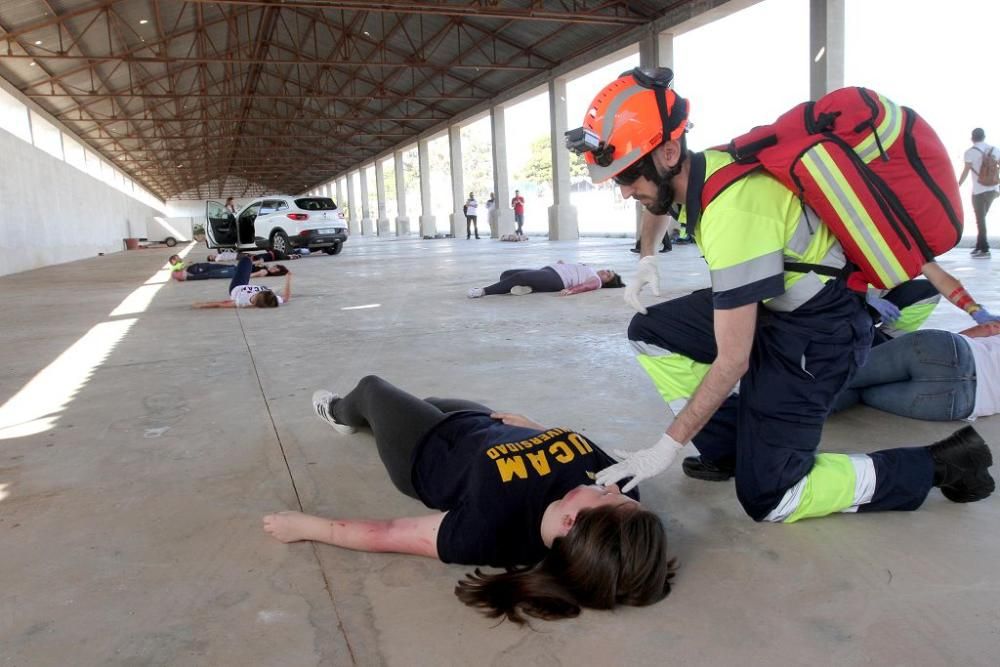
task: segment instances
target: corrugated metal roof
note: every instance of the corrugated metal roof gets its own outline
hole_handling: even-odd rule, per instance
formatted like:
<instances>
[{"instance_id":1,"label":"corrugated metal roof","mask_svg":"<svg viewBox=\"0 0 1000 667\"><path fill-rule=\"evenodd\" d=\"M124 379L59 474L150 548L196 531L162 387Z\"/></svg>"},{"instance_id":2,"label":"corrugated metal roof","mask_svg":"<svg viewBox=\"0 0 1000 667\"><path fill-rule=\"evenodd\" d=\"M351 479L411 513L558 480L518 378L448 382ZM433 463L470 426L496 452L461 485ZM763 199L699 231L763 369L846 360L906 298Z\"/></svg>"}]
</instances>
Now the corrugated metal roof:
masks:
<instances>
[{"instance_id":1,"label":"corrugated metal roof","mask_svg":"<svg viewBox=\"0 0 1000 667\"><path fill-rule=\"evenodd\" d=\"M295 191L330 178L420 134L447 119L474 109L594 46L613 41L691 0L659 2L572 0L422 0L283 0L280 4L261 0L6 0L0 4L0 28L10 50L0 48L0 75L77 133L88 144L163 199L181 194L243 195L233 188L251 187L277 191Z\"/></svg>"}]
</instances>

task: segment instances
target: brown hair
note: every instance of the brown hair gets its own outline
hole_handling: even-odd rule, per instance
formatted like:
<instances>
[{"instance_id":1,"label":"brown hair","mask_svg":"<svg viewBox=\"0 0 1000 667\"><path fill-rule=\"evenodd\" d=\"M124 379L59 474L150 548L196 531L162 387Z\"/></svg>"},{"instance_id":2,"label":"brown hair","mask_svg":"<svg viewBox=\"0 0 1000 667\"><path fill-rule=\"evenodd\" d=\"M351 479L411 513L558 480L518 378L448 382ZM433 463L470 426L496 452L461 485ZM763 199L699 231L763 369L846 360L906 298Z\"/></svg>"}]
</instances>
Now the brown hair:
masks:
<instances>
[{"instance_id":1,"label":"brown hair","mask_svg":"<svg viewBox=\"0 0 1000 667\"><path fill-rule=\"evenodd\" d=\"M283 276L288 273L288 269L284 265L278 264L271 267L264 267L267 271L269 276Z\"/></svg>"},{"instance_id":2,"label":"brown hair","mask_svg":"<svg viewBox=\"0 0 1000 667\"><path fill-rule=\"evenodd\" d=\"M625 286L620 276L615 272L612 277L602 283L602 288L621 288Z\"/></svg>"},{"instance_id":3,"label":"brown hair","mask_svg":"<svg viewBox=\"0 0 1000 667\"><path fill-rule=\"evenodd\" d=\"M544 559L534 566L509 568L503 573L485 574L478 568L455 586L455 593L461 601L493 618L504 617L517 624L526 623L522 613L547 620L577 617L582 608L609 609L617 605L644 606L660 601L668 595L676 566L675 559L667 559L667 537L662 521L650 511L632 507L613 507L603 506L580 511L572 528L565 537L556 538Z\"/></svg>"},{"instance_id":4,"label":"brown hair","mask_svg":"<svg viewBox=\"0 0 1000 667\"><path fill-rule=\"evenodd\" d=\"M263 291L257 293L254 303L255 306L261 308L273 308L279 306L277 295L270 291Z\"/></svg>"}]
</instances>

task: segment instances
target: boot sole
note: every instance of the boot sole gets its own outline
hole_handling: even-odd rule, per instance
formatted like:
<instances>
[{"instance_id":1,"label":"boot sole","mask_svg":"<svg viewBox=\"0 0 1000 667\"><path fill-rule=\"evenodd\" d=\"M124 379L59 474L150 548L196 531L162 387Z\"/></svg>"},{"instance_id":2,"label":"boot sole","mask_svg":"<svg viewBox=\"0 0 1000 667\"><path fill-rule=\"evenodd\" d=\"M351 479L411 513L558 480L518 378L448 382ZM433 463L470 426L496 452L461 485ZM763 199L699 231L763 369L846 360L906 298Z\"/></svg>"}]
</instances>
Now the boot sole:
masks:
<instances>
[{"instance_id":1,"label":"boot sole","mask_svg":"<svg viewBox=\"0 0 1000 667\"><path fill-rule=\"evenodd\" d=\"M706 468L701 462L696 460L690 464L686 458L682 464L682 470L686 476L703 481L722 482L727 481L734 476L733 472L716 468Z\"/></svg>"},{"instance_id":2,"label":"boot sole","mask_svg":"<svg viewBox=\"0 0 1000 667\"><path fill-rule=\"evenodd\" d=\"M968 453L969 461L974 467L975 472L971 484L963 482L940 488L944 496L953 502L962 503L973 502L987 498L995 491L995 481L987 470L994 464L992 454L988 446L983 443L972 448Z\"/></svg>"}]
</instances>

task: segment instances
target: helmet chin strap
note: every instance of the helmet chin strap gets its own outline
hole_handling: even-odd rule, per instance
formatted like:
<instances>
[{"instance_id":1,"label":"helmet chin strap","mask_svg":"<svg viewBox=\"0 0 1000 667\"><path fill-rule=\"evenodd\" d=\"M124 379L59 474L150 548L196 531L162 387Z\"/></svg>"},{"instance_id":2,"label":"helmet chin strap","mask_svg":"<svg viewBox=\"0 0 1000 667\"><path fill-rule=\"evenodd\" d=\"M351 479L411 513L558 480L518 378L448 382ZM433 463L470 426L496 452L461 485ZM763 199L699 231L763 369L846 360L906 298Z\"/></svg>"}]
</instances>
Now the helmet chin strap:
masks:
<instances>
[{"instance_id":1,"label":"helmet chin strap","mask_svg":"<svg viewBox=\"0 0 1000 667\"><path fill-rule=\"evenodd\" d=\"M662 174L655 168L655 164L650 155L650 162L653 168L647 178L657 185L657 194L656 201L647 207L648 211L655 215L664 215L670 213L674 204L675 192L672 182L673 178L679 174L687 156L686 141L683 135L680 141L681 148L680 157L677 163Z\"/></svg>"}]
</instances>

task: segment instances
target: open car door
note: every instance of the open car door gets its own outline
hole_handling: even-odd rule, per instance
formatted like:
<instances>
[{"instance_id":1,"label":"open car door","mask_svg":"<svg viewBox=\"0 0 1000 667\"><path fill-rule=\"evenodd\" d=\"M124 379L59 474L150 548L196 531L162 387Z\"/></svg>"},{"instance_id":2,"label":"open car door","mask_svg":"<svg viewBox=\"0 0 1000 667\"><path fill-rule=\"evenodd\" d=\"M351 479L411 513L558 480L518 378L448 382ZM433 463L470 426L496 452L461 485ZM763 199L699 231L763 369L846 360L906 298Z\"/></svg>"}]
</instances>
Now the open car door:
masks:
<instances>
[{"instance_id":1,"label":"open car door","mask_svg":"<svg viewBox=\"0 0 1000 667\"><path fill-rule=\"evenodd\" d=\"M206 201L206 230L207 244L209 248L231 247L235 248L237 244L236 225L235 217L221 203L213 201Z\"/></svg>"}]
</instances>

